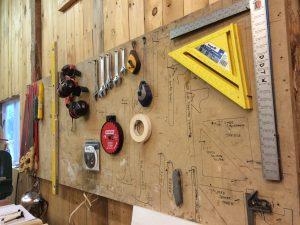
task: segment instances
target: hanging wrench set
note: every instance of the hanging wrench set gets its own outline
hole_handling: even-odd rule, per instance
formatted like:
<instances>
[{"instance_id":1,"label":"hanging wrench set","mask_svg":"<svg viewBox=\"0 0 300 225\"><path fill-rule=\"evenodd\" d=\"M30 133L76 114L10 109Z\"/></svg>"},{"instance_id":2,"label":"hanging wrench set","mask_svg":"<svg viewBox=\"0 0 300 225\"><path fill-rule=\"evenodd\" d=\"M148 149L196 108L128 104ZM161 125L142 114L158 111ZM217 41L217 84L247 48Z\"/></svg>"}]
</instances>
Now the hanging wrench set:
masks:
<instances>
[{"instance_id":1,"label":"hanging wrench set","mask_svg":"<svg viewBox=\"0 0 300 225\"><path fill-rule=\"evenodd\" d=\"M105 97L113 88L121 86L124 78L127 72L136 75L139 73L141 67L141 63L137 53L135 49L136 44L134 41L132 44L133 49L129 53L127 61L125 61L126 55L126 49L124 48L117 49L113 51L113 56L111 53L107 53L99 57L98 64L98 70L95 70L97 75L95 75L95 82L99 82L97 86L99 88L95 92L99 98ZM107 121L103 124L100 135L101 144L105 152L109 154L117 154L121 150L123 143L124 136L123 135L123 131L121 126L116 120L116 115L107 115ZM151 103L152 99L152 95L150 87L145 81L142 81L138 88L137 95L137 99L140 104L144 107L148 107ZM143 141L147 141L143 138L146 134L147 140L150 136L151 132L151 128L150 119L148 119L146 124L141 124L143 123L140 119L138 122L140 126L144 126L145 131L140 133L133 133L131 130L132 137L135 141L137 137L142 137ZM138 130L133 127L138 125L132 125L131 129ZM121 63L119 63L120 53L121 55ZM114 60L112 64L112 56ZM112 72L112 67L113 69L113 75Z\"/></svg>"}]
</instances>

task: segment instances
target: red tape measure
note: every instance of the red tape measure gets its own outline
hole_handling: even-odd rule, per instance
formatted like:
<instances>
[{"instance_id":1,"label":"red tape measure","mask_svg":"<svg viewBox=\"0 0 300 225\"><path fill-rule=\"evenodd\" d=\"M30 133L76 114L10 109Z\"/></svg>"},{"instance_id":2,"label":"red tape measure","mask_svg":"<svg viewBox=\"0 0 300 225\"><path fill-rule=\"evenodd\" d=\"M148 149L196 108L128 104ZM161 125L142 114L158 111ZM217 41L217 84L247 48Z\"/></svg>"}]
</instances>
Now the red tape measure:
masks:
<instances>
[{"instance_id":1,"label":"red tape measure","mask_svg":"<svg viewBox=\"0 0 300 225\"><path fill-rule=\"evenodd\" d=\"M116 116L107 116L107 120L102 127L101 132L101 138L100 136L102 146L105 152L109 154L116 154L121 150L123 143L124 136L123 135L123 131L120 125L116 121Z\"/></svg>"}]
</instances>

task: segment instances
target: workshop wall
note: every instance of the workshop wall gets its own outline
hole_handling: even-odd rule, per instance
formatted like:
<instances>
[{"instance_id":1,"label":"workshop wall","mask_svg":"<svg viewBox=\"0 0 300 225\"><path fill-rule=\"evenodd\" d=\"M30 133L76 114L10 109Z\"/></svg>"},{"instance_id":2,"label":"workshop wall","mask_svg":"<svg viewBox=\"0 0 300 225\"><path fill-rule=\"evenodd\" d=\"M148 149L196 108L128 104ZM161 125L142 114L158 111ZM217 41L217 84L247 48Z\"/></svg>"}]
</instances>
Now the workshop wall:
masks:
<instances>
[{"instance_id":1,"label":"workshop wall","mask_svg":"<svg viewBox=\"0 0 300 225\"><path fill-rule=\"evenodd\" d=\"M99 55L104 50L108 50L139 36L147 32L180 18L206 6L209 4L208 0L148 0L118 0L114 1L108 0L80 0L64 13L57 10L58 6L58 1L52 1L42 0L42 62L43 60L42 72L43 76L49 76L50 66L50 61L49 59L52 41L57 41L58 45L58 68L67 63L78 63L88 58Z\"/></svg>"},{"instance_id":2,"label":"workshop wall","mask_svg":"<svg viewBox=\"0 0 300 225\"><path fill-rule=\"evenodd\" d=\"M279 183L266 182L262 177L257 115L257 107L254 100L254 110L248 111L243 110L226 99L212 88L167 57L168 52L196 39L208 35L232 22L237 23L240 31L243 52L245 56L245 65L251 85L252 93L255 99L255 84L254 80L251 29L249 13L244 13L175 41L170 41L168 35L172 27L192 21L209 10L204 10L179 20L178 22L146 34L147 43L143 44L142 38L137 38L137 50L144 67L138 76L126 76L121 87L114 89L107 97L96 103L92 95L81 97L91 105L89 117L71 121L62 101L61 100L60 129L61 133L60 146L60 180L63 184L131 204L135 204L189 219L211 224L246 224L245 194L259 189L260 195L272 202L276 214L257 217L258 224L264 224L265 219L270 224L292 225L298 223L297 213L299 209L297 196L298 194L296 149L293 126L292 81L289 76L290 67L289 42L286 31L287 17L285 1L271 1L270 8L272 45L274 65L276 107L280 140L281 157L284 179ZM116 114L126 136L123 148L119 155L114 157L101 152L101 172L96 174L85 171L82 166L82 145L86 139L93 138L98 140L100 128L109 112ZM142 146L135 143L129 138L128 120L136 113L145 113L152 119L153 132L150 140ZM181 208L176 208L172 194L172 170L180 167L183 172L185 205ZM154 104L148 109L141 108L135 97L136 89L141 78L146 79L152 88L154 97ZM94 69L89 59L76 65L83 74L80 80L81 84L93 88L93 79ZM222 8L226 4L232 4L232 0L224 0L215 7L209 7L211 11ZM41 178L50 179L50 169L45 165L48 169L40 170ZM44 78L45 93L49 93L49 79ZM45 133L41 140L42 146L48 146ZM42 123L41 130L47 129L47 116ZM49 155L43 154L42 161L50 161ZM124 46L131 49L131 43L127 42ZM123 35L125 30L115 28ZM45 109L46 116L50 110Z\"/></svg>"},{"instance_id":3,"label":"workshop wall","mask_svg":"<svg viewBox=\"0 0 300 225\"><path fill-rule=\"evenodd\" d=\"M41 0L42 4L42 77L50 76L50 60L49 60L51 45L54 41L58 41L58 68L67 63L77 63L93 56L99 55L103 49L107 50L154 29L199 9L205 7L209 4L209 0L202 0L198 1L194 0L118 0L114 1L106 0L80 0L64 13L58 11L58 1L54 0L53 1ZM18 1L2 0L0 4L1 29L0 34L1 45L0 58L0 101L4 100L13 96L18 95L26 90L26 84L30 84L31 80L31 27L30 0Z\"/></svg>"},{"instance_id":4,"label":"workshop wall","mask_svg":"<svg viewBox=\"0 0 300 225\"><path fill-rule=\"evenodd\" d=\"M105 0L81 0L64 13L58 11L58 1L42 0L42 77L50 76L50 51L53 40L58 42L58 68L67 63L77 63L91 57L99 55L104 49L109 49L172 21L208 5L208 0L197 1L193 0L150 0L146 1L140 0L119 0L115 1ZM7 99L15 95L21 95L21 100L26 89L26 84L31 84L31 27L30 0L19 1L1 0L0 5L0 75L0 101ZM83 192L60 185L59 196L51 196L50 191L50 182L41 179L41 191L50 203L50 207L48 215L50 224L66 224L69 213L81 199ZM107 206L106 212L107 214L106 221L100 220L96 222L95 218L104 218L100 211L105 209L105 204L101 206L101 210L97 205L93 218L85 221L76 221L75 224L130 224L132 207L126 204L104 199L100 200L106 202ZM19 185L19 193L29 190L28 179L22 176ZM75 218L89 218L90 214L83 208ZM56 206L61 206L61 210L57 210Z\"/></svg>"},{"instance_id":5,"label":"workshop wall","mask_svg":"<svg viewBox=\"0 0 300 225\"><path fill-rule=\"evenodd\" d=\"M30 61L31 39L31 27L30 0L16 1L2 0L0 3L0 71L0 101L21 93L31 81L31 65Z\"/></svg>"},{"instance_id":6,"label":"workshop wall","mask_svg":"<svg viewBox=\"0 0 300 225\"><path fill-rule=\"evenodd\" d=\"M108 0L81 0L64 13L57 11L57 1L42 0L42 59L43 63L42 70L43 78L50 75L50 47L54 40L58 42L58 68L67 63L78 63L92 57L97 56L104 50L108 50L156 28L169 23L207 5L216 0L205 0L201 1L191 0L118 0L114 1ZM0 100L22 93L22 89L31 81L30 54L31 37L30 28L29 0L18 1L1 0L0 5L1 28L0 37L1 42L0 57ZM131 217L131 206L111 200L102 198L91 213L84 208L77 213L75 224L129 224ZM50 202L49 217L50 224L67 224L67 219L69 214L83 198L81 191L60 185L58 196L53 196L50 192L50 182L42 180L41 190L46 199ZM289 136L288 127L293 127L289 119L286 124L282 123L280 128L287 143L294 143L286 136ZM271 13L274 24L283 20L283 12L274 7ZM290 96L287 89L287 96L281 95L283 92L278 92L277 97L283 104ZM284 47L284 51L280 50L286 60L288 50ZM279 120L283 121L286 113L281 111ZM292 167L292 172L286 175L297 178ZM283 209L282 214L289 213L289 210ZM295 70L298 71L299 64L295 63ZM272 33L278 36L278 29ZM286 162L291 156L284 158ZM293 201L289 197L286 201ZM280 218L282 212L278 210ZM281 224L287 224L284 220ZM286 32L281 30L280 34ZM279 87L290 87L288 85ZM45 174L49 172L41 171ZM295 209L295 214L299 213Z\"/></svg>"}]
</instances>

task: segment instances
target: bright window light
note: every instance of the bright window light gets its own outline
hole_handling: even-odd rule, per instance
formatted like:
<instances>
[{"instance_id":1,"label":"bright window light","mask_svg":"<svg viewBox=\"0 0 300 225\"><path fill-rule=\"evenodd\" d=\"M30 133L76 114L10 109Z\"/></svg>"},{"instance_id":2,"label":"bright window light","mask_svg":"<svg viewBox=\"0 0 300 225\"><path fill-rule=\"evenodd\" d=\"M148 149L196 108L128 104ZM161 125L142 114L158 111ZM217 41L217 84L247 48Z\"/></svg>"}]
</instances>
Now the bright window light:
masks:
<instances>
[{"instance_id":1,"label":"bright window light","mask_svg":"<svg viewBox=\"0 0 300 225\"><path fill-rule=\"evenodd\" d=\"M2 105L2 124L4 136L4 138L8 140L8 144L7 147L12 157L12 160L13 166L18 166L19 162L20 152L20 103L19 99L15 99L4 102Z\"/></svg>"}]
</instances>

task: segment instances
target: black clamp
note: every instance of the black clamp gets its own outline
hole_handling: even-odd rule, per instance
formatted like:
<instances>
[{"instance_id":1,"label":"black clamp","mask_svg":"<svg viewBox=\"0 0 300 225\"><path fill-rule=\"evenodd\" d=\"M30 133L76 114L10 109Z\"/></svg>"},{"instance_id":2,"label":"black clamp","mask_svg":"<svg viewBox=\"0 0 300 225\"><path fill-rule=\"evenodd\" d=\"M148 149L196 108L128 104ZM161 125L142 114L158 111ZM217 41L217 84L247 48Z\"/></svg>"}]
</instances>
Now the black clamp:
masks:
<instances>
[{"instance_id":1,"label":"black clamp","mask_svg":"<svg viewBox=\"0 0 300 225\"><path fill-rule=\"evenodd\" d=\"M272 207L270 203L267 200L258 198L258 191L255 191L255 192L251 194L247 193L246 194L247 213L248 221L248 225L255 225L255 213L267 214L271 214L272 212Z\"/></svg>"},{"instance_id":2,"label":"black clamp","mask_svg":"<svg viewBox=\"0 0 300 225\"><path fill-rule=\"evenodd\" d=\"M69 115L70 115L72 119L76 119L87 114L89 109L89 107L88 103L82 100L78 101L75 101L75 97L79 97L82 93L88 93L89 89L86 87L80 86L76 80L76 77L81 77L81 73L80 71L76 69L75 65L69 64L62 67L60 75L60 79L57 91L59 96L60 97L65 99L65 104L69 111Z\"/></svg>"}]
</instances>

